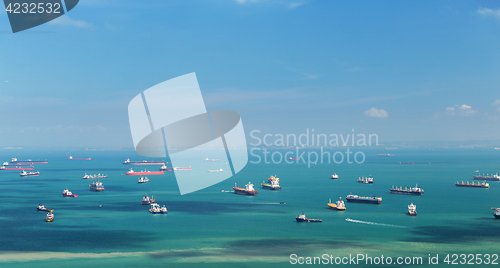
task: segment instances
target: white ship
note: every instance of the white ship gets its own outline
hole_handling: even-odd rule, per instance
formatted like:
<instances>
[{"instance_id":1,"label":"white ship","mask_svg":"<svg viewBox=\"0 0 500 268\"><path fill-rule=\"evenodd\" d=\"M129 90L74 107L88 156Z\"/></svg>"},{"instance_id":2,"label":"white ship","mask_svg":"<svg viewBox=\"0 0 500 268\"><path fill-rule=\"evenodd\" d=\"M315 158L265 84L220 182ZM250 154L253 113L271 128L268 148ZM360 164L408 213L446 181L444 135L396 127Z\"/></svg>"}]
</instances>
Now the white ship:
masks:
<instances>
[{"instance_id":1,"label":"white ship","mask_svg":"<svg viewBox=\"0 0 500 268\"><path fill-rule=\"evenodd\" d=\"M415 216L417 215L416 208L416 204L415 206L412 202L409 206L408 204L408 214L411 216Z\"/></svg>"},{"instance_id":2,"label":"white ship","mask_svg":"<svg viewBox=\"0 0 500 268\"><path fill-rule=\"evenodd\" d=\"M339 177L335 172L331 177L331 179L339 179Z\"/></svg>"}]
</instances>

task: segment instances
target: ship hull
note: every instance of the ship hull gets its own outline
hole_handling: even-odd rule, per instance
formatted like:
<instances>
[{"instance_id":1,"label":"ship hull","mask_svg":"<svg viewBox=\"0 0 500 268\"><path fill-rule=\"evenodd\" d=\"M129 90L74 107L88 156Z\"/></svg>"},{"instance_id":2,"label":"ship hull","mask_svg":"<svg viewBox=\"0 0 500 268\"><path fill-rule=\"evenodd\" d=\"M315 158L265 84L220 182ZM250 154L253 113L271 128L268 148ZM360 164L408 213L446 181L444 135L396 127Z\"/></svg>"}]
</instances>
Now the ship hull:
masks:
<instances>
[{"instance_id":1,"label":"ship hull","mask_svg":"<svg viewBox=\"0 0 500 268\"><path fill-rule=\"evenodd\" d=\"M296 217L296 221L299 222L322 222L322 220L318 219L302 219L298 217Z\"/></svg>"},{"instance_id":2,"label":"ship hull","mask_svg":"<svg viewBox=\"0 0 500 268\"><path fill-rule=\"evenodd\" d=\"M456 184L457 187L465 187L480 188L489 188L489 186L477 185L464 185Z\"/></svg>"},{"instance_id":3,"label":"ship hull","mask_svg":"<svg viewBox=\"0 0 500 268\"><path fill-rule=\"evenodd\" d=\"M474 180L479 180L494 181L500 181L500 179L494 178L490 178L478 177L474 177Z\"/></svg>"},{"instance_id":4,"label":"ship hull","mask_svg":"<svg viewBox=\"0 0 500 268\"><path fill-rule=\"evenodd\" d=\"M164 171L150 171L146 172L127 172L126 175L159 175L164 174Z\"/></svg>"},{"instance_id":5,"label":"ship hull","mask_svg":"<svg viewBox=\"0 0 500 268\"><path fill-rule=\"evenodd\" d=\"M390 190L391 195L392 194L396 194L413 195L421 195L424 193L422 192L414 192L406 191L394 190Z\"/></svg>"},{"instance_id":6,"label":"ship hull","mask_svg":"<svg viewBox=\"0 0 500 268\"><path fill-rule=\"evenodd\" d=\"M9 163L14 164L47 164L48 162L49 161L36 160L32 161L28 160L25 160L21 161L16 161L12 162L12 161Z\"/></svg>"},{"instance_id":7,"label":"ship hull","mask_svg":"<svg viewBox=\"0 0 500 268\"><path fill-rule=\"evenodd\" d=\"M100 192L104 191L104 189L100 189L90 188L90 191Z\"/></svg>"},{"instance_id":8,"label":"ship hull","mask_svg":"<svg viewBox=\"0 0 500 268\"><path fill-rule=\"evenodd\" d=\"M493 216L497 219L500 219L500 215L493 214L495 215Z\"/></svg>"},{"instance_id":9,"label":"ship hull","mask_svg":"<svg viewBox=\"0 0 500 268\"><path fill-rule=\"evenodd\" d=\"M164 162L130 162L128 163L123 163L123 165L164 165Z\"/></svg>"},{"instance_id":10,"label":"ship hull","mask_svg":"<svg viewBox=\"0 0 500 268\"><path fill-rule=\"evenodd\" d=\"M53 212L53 210L51 209L46 209L48 208L42 209L37 208L37 211L44 211Z\"/></svg>"},{"instance_id":11,"label":"ship hull","mask_svg":"<svg viewBox=\"0 0 500 268\"><path fill-rule=\"evenodd\" d=\"M409 212L408 215L411 216L417 216L417 213L415 212Z\"/></svg>"},{"instance_id":12,"label":"ship hull","mask_svg":"<svg viewBox=\"0 0 500 268\"><path fill-rule=\"evenodd\" d=\"M173 171L173 168L167 168L165 169L160 169L160 171Z\"/></svg>"},{"instance_id":13,"label":"ship hull","mask_svg":"<svg viewBox=\"0 0 500 268\"><path fill-rule=\"evenodd\" d=\"M63 194L64 197L76 197L79 195L67 195Z\"/></svg>"},{"instance_id":14,"label":"ship hull","mask_svg":"<svg viewBox=\"0 0 500 268\"><path fill-rule=\"evenodd\" d=\"M13 171L17 171L30 170L34 170L34 167L30 167L18 168L9 168L8 167L4 168L0 169L0 170Z\"/></svg>"},{"instance_id":15,"label":"ship hull","mask_svg":"<svg viewBox=\"0 0 500 268\"><path fill-rule=\"evenodd\" d=\"M30 174L26 175L20 175L20 177L30 177L39 176L39 174Z\"/></svg>"},{"instance_id":16,"label":"ship hull","mask_svg":"<svg viewBox=\"0 0 500 268\"><path fill-rule=\"evenodd\" d=\"M245 189L237 187L233 187L234 192L235 194L244 195L255 195L259 192L255 191L246 191Z\"/></svg>"},{"instance_id":17,"label":"ship hull","mask_svg":"<svg viewBox=\"0 0 500 268\"><path fill-rule=\"evenodd\" d=\"M376 204L380 204L383 202L378 200L362 199L347 198L345 199L349 202L358 203L367 203Z\"/></svg>"},{"instance_id":18,"label":"ship hull","mask_svg":"<svg viewBox=\"0 0 500 268\"><path fill-rule=\"evenodd\" d=\"M264 185L266 184L262 185L263 190L264 189L271 190L280 190L281 188L280 186L276 187L273 187L269 185Z\"/></svg>"}]
</instances>

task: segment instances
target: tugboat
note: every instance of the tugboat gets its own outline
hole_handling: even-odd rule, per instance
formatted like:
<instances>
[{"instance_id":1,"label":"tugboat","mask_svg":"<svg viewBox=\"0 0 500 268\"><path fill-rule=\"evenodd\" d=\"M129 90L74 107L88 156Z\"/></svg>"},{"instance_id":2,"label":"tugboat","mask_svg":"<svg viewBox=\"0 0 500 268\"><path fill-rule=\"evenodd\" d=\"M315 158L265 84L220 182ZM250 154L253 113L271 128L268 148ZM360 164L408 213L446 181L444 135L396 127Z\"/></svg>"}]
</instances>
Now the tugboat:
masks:
<instances>
[{"instance_id":1,"label":"tugboat","mask_svg":"<svg viewBox=\"0 0 500 268\"><path fill-rule=\"evenodd\" d=\"M496 219L500 219L500 208L492 208L490 209L495 210L495 213L493 214Z\"/></svg>"},{"instance_id":2,"label":"tugboat","mask_svg":"<svg viewBox=\"0 0 500 268\"><path fill-rule=\"evenodd\" d=\"M335 172L331 177L331 179L339 179L339 177Z\"/></svg>"},{"instance_id":3,"label":"tugboat","mask_svg":"<svg viewBox=\"0 0 500 268\"><path fill-rule=\"evenodd\" d=\"M45 220L47 222L53 222L54 220L54 214L52 212L48 212Z\"/></svg>"},{"instance_id":4,"label":"tugboat","mask_svg":"<svg viewBox=\"0 0 500 268\"><path fill-rule=\"evenodd\" d=\"M457 180L456 186L465 187L485 188L489 188L490 187L489 184L484 181L481 183L478 182L476 185L474 182L470 183L468 181L465 183L462 181L460 184Z\"/></svg>"},{"instance_id":5,"label":"tugboat","mask_svg":"<svg viewBox=\"0 0 500 268\"><path fill-rule=\"evenodd\" d=\"M342 211L346 209L345 205L346 204L342 201L341 196L338 201L336 203L337 207L336 205L336 209Z\"/></svg>"},{"instance_id":6,"label":"tugboat","mask_svg":"<svg viewBox=\"0 0 500 268\"><path fill-rule=\"evenodd\" d=\"M21 177L28 177L35 176L39 176L39 171L35 172L29 172L29 173L23 170L20 174Z\"/></svg>"},{"instance_id":7,"label":"tugboat","mask_svg":"<svg viewBox=\"0 0 500 268\"><path fill-rule=\"evenodd\" d=\"M62 193L63 196L66 197L78 197L78 195L71 194L73 193L66 188Z\"/></svg>"},{"instance_id":8,"label":"tugboat","mask_svg":"<svg viewBox=\"0 0 500 268\"><path fill-rule=\"evenodd\" d=\"M165 204L163 207L160 207L160 205L156 203L151 203L151 208L150 206L149 212L155 214L167 214L168 212L166 206L165 208Z\"/></svg>"},{"instance_id":9,"label":"tugboat","mask_svg":"<svg viewBox=\"0 0 500 268\"><path fill-rule=\"evenodd\" d=\"M303 212L300 216L296 217L296 221L299 222L322 222L322 220L320 219L309 219L305 217L304 213Z\"/></svg>"},{"instance_id":10,"label":"tugboat","mask_svg":"<svg viewBox=\"0 0 500 268\"><path fill-rule=\"evenodd\" d=\"M383 203L382 202L382 198L380 197L365 197L354 195L351 194L346 197L346 200L349 202L368 203L379 204Z\"/></svg>"},{"instance_id":11,"label":"tugboat","mask_svg":"<svg viewBox=\"0 0 500 268\"><path fill-rule=\"evenodd\" d=\"M46 211L53 212L53 209L49 209L44 206L43 204L39 203L38 207L37 205L37 210L40 211Z\"/></svg>"},{"instance_id":12,"label":"tugboat","mask_svg":"<svg viewBox=\"0 0 500 268\"><path fill-rule=\"evenodd\" d=\"M369 184L374 182L372 177L359 177L357 181L359 183Z\"/></svg>"},{"instance_id":13,"label":"tugboat","mask_svg":"<svg viewBox=\"0 0 500 268\"><path fill-rule=\"evenodd\" d=\"M420 188L419 189L417 183L415 187L414 187L402 189L402 187L395 187L390 188L390 193L394 194L398 194L417 195L422 195L424 192L424 190Z\"/></svg>"},{"instance_id":14,"label":"tugboat","mask_svg":"<svg viewBox=\"0 0 500 268\"><path fill-rule=\"evenodd\" d=\"M417 216L416 208L416 204L415 206L412 202L409 206L408 204L408 214L411 216Z\"/></svg>"},{"instance_id":15,"label":"tugboat","mask_svg":"<svg viewBox=\"0 0 500 268\"><path fill-rule=\"evenodd\" d=\"M90 191L92 191L101 192L105 190L105 189L100 181L96 182L93 182L90 186L89 184Z\"/></svg>"},{"instance_id":16,"label":"tugboat","mask_svg":"<svg viewBox=\"0 0 500 268\"><path fill-rule=\"evenodd\" d=\"M138 181L138 183L145 183L149 182L149 179L147 177L143 177L141 176Z\"/></svg>"},{"instance_id":17,"label":"tugboat","mask_svg":"<svg viewBox=\"0 0 500 268\"><path fill-rule=\"evenodd\" d=\"M274 179L270 180L270 183L266 183L266 182L261 183L263 189L276 190L280 190L281 188L281 186L279 184L279 178L275 177L276 176L271 176L268 180L272 178Z\"/></svg>"},{"instance_id":18,"label":"tugboat","mask_svg":"<svg viewBox=\"0 0 500 268\"><path fill-rule=\"evenodd\" d=\"M151 202L148 196L147 197L147 193L143 198L141 204L144 205L149 205Z\"/></svg>"},{"instance_id":19,"label":"tugboat","mask_svg":"<svg viewBox=\"0 0 500 268\"><path fill-rule=\"evenodd\" d=\"M255 191L253 187L254 185L249 182L246 186L246 188L244 189L240 187L236 187L236 182L234 187L233 188L235 194L246 195L254 195L258 193L258 191Z\"/></svg>"},{"instance_id":20,"label":"tugboat","mask_svg":"<svg viewBox=\"0 0 500 268\"><path fill-rule=\"evenodd\" d=\"M173 171L173 168L169 168L165 165L164 165L158 170L163 171Z\"/></svg>"}]
</instances>

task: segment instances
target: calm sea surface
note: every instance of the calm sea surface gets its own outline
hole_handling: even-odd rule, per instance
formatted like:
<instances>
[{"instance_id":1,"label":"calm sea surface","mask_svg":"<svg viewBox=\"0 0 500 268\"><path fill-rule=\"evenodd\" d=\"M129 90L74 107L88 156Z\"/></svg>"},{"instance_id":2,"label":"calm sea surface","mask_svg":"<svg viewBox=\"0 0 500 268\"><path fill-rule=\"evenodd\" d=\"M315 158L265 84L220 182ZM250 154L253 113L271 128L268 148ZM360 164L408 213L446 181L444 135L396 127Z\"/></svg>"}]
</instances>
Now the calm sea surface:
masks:
<instances>
[{"instance_id":1,"label":"calm sea surface","mask_svg":"<svg viewBox=\"0 0 500 268\"><path fill-rule=\"evenodd\" d=\"M456 187L454 182L471 180L476 170L486 173L500 173L500 150L486 149L408 149L390 150L369 148L364 150L366 161L362 164L319 164L309 167L303 163L285 164L248 164L238 175L211 187L191 194L180 196L173 172L168 172L164 175L148 176L150 183L137 184L138 176L124 176L129 167L122 164L125 159L144 160L133 151L84 151L72 152L9 150L0 150L0 161L8 161L13 157L20 159L47 159L49 164L36 164L34 168L42 174L38 177L21 178L17 171L0 171L0 227L0 267L51 267L56 266L87 267L94 266L125 267L289 267L291 254L305 257L326 254L336 257L364 254L374 257L422 257L426 266L429 254L440 257L440 266L447 266L442 262L446 254L500 254L500 220L494 220L492 207L500 207L500 182L490 182L491 188L483 189ZM333 202L350 194L383 197L382 205L346 203L347 211L334 211L327 208L329 197ZM160 205L166 205L169 211L168 215L153 215L140 202L145 193L153 196ZM99 193L88 191L91 181L81 179L85 173L104 173L109 177L101 180L107 190ZM390 186L410 187L416 184L426 191L421 197L389 194ZM241 188L251 180L259 194L255 196L242 196L221 191L230 191L236 182ZM259 185L272 174L280 178L281 191L263 190ZM35 211L39 201L54 210L55 221L49 224L44 221L46 213ZM310 218L323 219L323 223L297 223L294 218L303 212ZM357 177L373 175L375 183L368 185L356 183ZM407 216L407 206L412 202L417 205L418 217ZM66 188L79 195L77 198L63 198L61 192ZM67 161L69 155L76 157L92 157L91 161ZM393 157L377 157L377 153L391 153ZM331 180L332 173L338 173L341 179ZM400 165L399 162L415 162L415 165ZM160 166L147 166L152 171ZM368 267L363 262L355 267ZM375 267L395 267L386 264ZM358 222L349 222L346 217Z\"/></svg>"}]
</instances>

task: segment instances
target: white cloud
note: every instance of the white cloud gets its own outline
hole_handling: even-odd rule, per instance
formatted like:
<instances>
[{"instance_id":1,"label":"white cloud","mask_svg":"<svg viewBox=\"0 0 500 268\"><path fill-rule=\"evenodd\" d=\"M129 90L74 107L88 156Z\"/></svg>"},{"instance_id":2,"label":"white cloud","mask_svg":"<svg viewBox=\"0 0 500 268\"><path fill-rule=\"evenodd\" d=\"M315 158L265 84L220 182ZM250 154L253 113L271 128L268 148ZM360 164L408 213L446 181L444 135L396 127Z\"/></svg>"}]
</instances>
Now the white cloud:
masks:
<instances>
[{"instance_id":1,"label":"white cloud","mask_svg":"<svg viewBox=\"0 0 500 268\"><path fill-rule=\"evenodd\" d=\"M484 16L493 16L500 19L500 9L499 9L481 8L477 10L477 14L478 13Z\"/></svg>"},{"instance_id":2,"label":"white cloud","mask_svg":"<svg viewBox=\"0 0 500 268\"><path fill-rule=\"evenodd\" d=\"M88 23L80 20L75 20L71 19L68 15L63 15L65 16L62 16L49 22L49 24L60 25L68 26L72 26L76 27L83 28L90 26Z\"/></svg>"},{"instance_id":3,"label":"white cloud","mask_svg":"<svg viewBox=\"0 0 500 268\"><path fill-rule=\"evenodd\" d=\"M447 107L445 113L448 115L453 116L457 114L456 112L458 111L458 114L461 115L470 115L476 113L477 113L477 111L472 109L472 107L468 105L464 104L462 105L456 105L453 107Z\"/></svg>"},{"instance_id":4,"label":"white cloud","mask_svg":"<svg viewBox=\"0 0 500 268\"><path fill-rule=\"evenodd\" d=\"M293 2L289 4L288 3L288 8L293 9L298 7L304 4L305 3Z\"/></svg>"},{"instance_id":5,"label":"white cloud","mask_svg":"<svg viewBox=\"0 0 500 268\"><path fill-rule=\"evenodd\" d=\"M496 101L491 104L494 105L498 105L499 107L497 109L499 112L500 110L500 99L497 99Z\"/></svg>"},{"instance_id":6,"label":"white cloud","mask_svg":"<svg viewBox=\"0 0 500 268\"><path fill-rule=\"evenodd\" d=\"M388 117L388 115L387 111L383 109L379 109L375 108L372 107L372 108L364 112L365 116L372 117L383 118Z\"/></svg>"}]
</instances>

